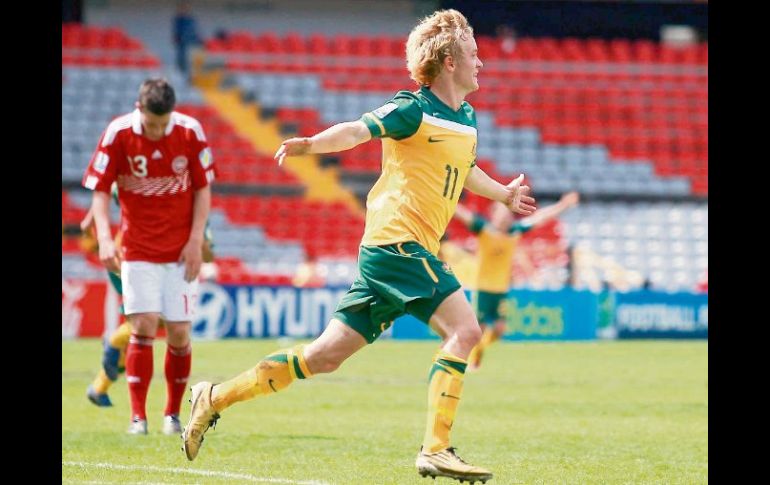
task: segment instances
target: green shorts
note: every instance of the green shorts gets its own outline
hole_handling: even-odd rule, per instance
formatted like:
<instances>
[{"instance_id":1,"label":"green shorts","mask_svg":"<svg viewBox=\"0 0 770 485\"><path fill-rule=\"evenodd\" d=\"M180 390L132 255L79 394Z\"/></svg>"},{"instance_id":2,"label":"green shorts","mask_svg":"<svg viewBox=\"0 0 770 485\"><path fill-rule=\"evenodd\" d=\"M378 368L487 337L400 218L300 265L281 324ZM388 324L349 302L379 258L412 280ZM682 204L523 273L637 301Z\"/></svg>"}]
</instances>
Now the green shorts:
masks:
<instances>
[{"instance_id":1,"label":"green shorts","mask_svg":"<svg viewBox=\"0 0 770 485\"><path fill-rule=\"evenodd\" d=\"M332 317L340 320L358 332L370 343L389 327L397 317L409 313L427 324L435 310L445 298L462 287L448 266L415 241L383 246L361 246L359 253L359 275L338 305Z\"/></svg>"},{"instance_id":2,"label":"green shorts","mask_svg":"<svg viewBox=\"0 0 770 485\"><path fill-rule=\"evenodd\" d=\"M479 322L483 324L493 324L498 320L506 318L508 305L507 298L507 293L495 293L480 291L476 290L472 296L472 302Z\"/></svg>"}]
</instances>

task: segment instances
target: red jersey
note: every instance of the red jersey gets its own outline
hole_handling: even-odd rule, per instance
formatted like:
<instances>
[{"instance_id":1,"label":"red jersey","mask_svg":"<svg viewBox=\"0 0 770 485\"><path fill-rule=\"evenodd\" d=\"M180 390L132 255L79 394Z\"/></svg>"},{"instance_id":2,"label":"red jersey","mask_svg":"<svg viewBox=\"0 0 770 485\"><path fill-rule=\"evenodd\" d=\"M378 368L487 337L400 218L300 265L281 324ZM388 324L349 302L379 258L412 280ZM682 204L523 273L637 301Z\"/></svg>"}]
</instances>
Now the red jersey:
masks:
<instances>
[{"instance_id":1,"label":"red jersey","mask_svg":"<svg viewBox=\"0 0 770 485\"><path fill-rule=\"evenodd\" d=\"M192 117L173 111L164 135L159 141L148 140L143 134L139 109L112 120L103 134L86 171L82 183L88 189L109 193L113 182L117 182L122 217L121 221L123 257L126 261L143 261L162 263L177 261L189 237L192 225L194 193L214 180L215 173L211 154L201 124Z\"/></svg>"}]
</instances>

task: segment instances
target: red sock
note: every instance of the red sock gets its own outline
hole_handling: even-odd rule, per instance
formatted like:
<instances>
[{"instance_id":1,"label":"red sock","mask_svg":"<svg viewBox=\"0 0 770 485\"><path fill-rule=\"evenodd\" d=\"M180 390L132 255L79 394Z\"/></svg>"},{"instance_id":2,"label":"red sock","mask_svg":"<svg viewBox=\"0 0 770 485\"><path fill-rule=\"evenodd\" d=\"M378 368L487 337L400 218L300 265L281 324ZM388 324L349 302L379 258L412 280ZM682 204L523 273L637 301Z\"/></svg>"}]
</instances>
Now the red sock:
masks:
<instances>
[{"instance_id":1,"label":"red sock","mask_svg":"<svg viewBox=\"0 0 770 485\"><path fill-rule=\"evenodd\" d=\"M168 344L165 360L165 372L167 387L167 404L163 415L178 415L180 412L181 400L184 395L191 368L191 346L189 342L186 346L180 347L174 347Z\"/></svg>"},{"instance_id":2,"label":"red sock","mask_svg":"<svg viewBox=\"0 0 770 485\"><path fill-rule=\"evenodd\" d=\"M154 338L149 336L142 336L132 333L128 345L125 364L126 370L126 379L128 383L132 413L132 418L146 419L146 411L145 409L147 393L153 373L153 342Z\"/></svg>"}]
</instances>

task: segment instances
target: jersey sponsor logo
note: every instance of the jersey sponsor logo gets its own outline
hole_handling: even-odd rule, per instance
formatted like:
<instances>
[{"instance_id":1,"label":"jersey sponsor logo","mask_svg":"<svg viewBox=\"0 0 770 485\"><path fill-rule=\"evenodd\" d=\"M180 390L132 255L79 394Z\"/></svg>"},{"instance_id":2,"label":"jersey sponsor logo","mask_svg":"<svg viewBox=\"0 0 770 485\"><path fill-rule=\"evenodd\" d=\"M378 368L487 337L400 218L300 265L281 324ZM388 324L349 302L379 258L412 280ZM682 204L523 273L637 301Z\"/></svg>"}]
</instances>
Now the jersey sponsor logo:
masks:
<instances>
[{"instance_id":1,"label":"jersey sponsor logo","mask_svg":"<svg viewBox=\"0 0 770 485\"><path fill-rule=\"evenodd\" d=\"M94 170L99 173L104 174L107 167L109 163L109 156L105 152L99 151L96 156L93 166Z\"/></svg>"},{"instance_id":2,"label":"jersey sponsor logo","mask_svg":"<svg viewBox=\"0 0 770 485\"><path fill-rule=\"evenodd\" d=\"M397 103L390 102L371 112L379 118L382 119L398 107Z\"/></svg>"},{"instance_id":3,"label":"jersey sponsor logo","mask_svg":"<svg viewBox=\"0 0 770 485\"><path fill-rule=\"evenodd\" d=\"M151 157L154 160L162 158L162 154L157 148L153 153Z\"/></svg>"},{"instance_id":4,"label":"jersey sponsor logo","mask_svg":"<svg viewBox=\"0 0 770 485\"><path fill-rule=\"evenodd\" d=\"M434 136L429 136L428 141L430 143L442 142L446 140L444 139L439 139L432 137Z\"/></svg>"},{"instance_id":5,"label":"jersey sponsor logo","mask_svg":"<svg viewBox=\"0 0 770 485\"><path fill-rule=\"evenodd\" d=\"M199 156L199 160L203 169L207 169L211 164L213 162L210 148L207 147L200 151Z\"/></svg>"},{"instance_id":6,"label":"jersey sponsor logo","mask_svg":"<svg viewBox=\"0 0 770 485\"><path fill-rule=\"evenodd\" d=\"M177 156L172 162L172 168L175 173L180 175L186 171L188 164L188 159L184 156Z\"/></svg>"}]
</instances>

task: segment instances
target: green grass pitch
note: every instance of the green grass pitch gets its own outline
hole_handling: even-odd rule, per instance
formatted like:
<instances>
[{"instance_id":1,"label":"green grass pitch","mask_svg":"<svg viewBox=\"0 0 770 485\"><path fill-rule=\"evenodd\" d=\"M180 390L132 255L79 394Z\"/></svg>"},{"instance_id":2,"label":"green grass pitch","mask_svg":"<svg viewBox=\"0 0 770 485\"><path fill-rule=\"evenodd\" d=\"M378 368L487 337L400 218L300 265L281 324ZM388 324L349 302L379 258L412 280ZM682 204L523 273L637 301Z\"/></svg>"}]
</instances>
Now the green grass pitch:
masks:
<instances>
[{"instance_id":1,"label":"green grass pitch","mask_svg":"<svg viewBox=\"0 0 770 485\"><path fill-rule=\"evenodd\" d=\"M124 375L110 391L115 408L97 408L85 399L85 390L99 367L101 343L97 340L62 341L62 483L149 483L424 484L459 483L442 477L436 481L418 476L413 464L425 427L427 375L437 342L380 341L359 352L334 373L298 382L276 395L239 403L224 412L215 430L209 430L197 460L188 463L178 437L160 433L165 394L163 367L165 344L155 344L155 373L148 398L149 436L127 436L129 405ZM489 469L496 475L488 484L700 484L708 482L708 344L704 341L612 341L567 343L496 343L487 351L481 371L468 373L452 436L461 458ZM202 380L222 381L253 366L267 353L290 344L273 340L231 340L194 343L192 383ZM189 390L182 405L182 423L187 421Z\"/></svg>"}]
</instances>

